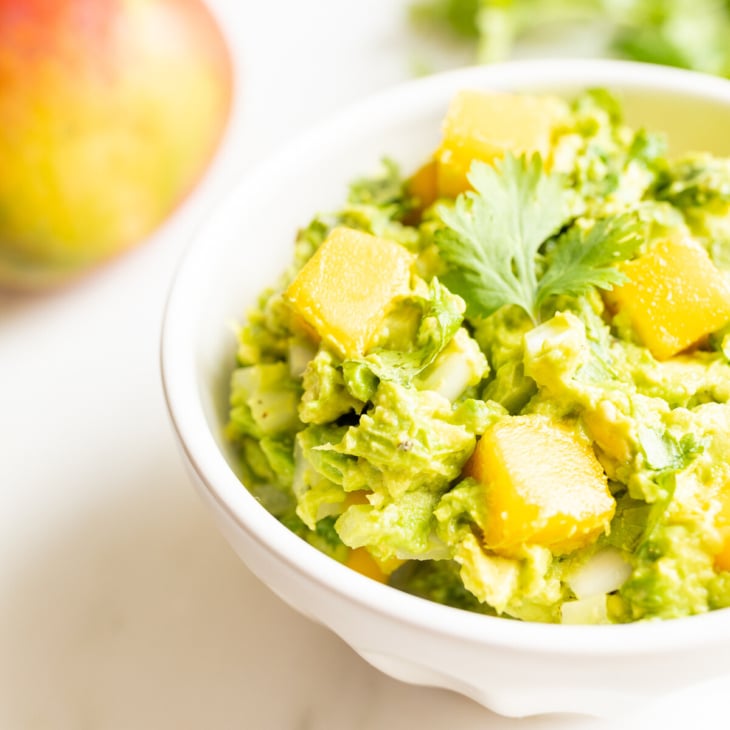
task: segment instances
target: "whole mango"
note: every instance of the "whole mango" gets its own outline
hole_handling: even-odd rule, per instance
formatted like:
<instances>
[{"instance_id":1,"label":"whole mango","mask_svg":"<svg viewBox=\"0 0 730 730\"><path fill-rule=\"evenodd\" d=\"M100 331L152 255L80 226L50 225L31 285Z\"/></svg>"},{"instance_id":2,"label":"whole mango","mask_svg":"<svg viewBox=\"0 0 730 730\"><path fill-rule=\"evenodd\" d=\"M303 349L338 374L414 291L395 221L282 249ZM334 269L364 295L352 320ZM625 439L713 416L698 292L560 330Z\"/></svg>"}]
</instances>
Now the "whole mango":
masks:
<instances>
[{"instance_id":1,"label":"whole mango","mask_svg":"<svg viewBox=\"0 0 730 730\"><path fill-rule=\"evenodd\" d=\"M214 18L201 0L0 0L0 285L27 288L59 283L146 238L171 212L201 176L212 157L225 129L232 101L233 69L227 44Z\"/></svg>"}]
</instances>

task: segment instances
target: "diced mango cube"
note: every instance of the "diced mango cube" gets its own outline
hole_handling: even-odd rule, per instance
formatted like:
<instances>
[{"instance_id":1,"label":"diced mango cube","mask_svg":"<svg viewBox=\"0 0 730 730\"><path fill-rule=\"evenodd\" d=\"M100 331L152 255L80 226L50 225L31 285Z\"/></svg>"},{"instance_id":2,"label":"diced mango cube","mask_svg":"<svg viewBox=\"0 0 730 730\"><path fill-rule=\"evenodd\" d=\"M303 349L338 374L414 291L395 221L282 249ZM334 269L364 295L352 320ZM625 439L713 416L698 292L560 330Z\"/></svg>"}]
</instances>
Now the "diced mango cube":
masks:
<instances>
[{"instance_id":1,"label":"diced mango cube","mask_svg":"<svg viewBox=\"0 0 730 730\"><path fill-rule=\"evenodd\" d=\"M296 313L343 356L352 357L363 354L381 325L394 299L408 293L410 285L410 272L413 256L398 243L349 228L340 227L333 229L317 251L299 272L284 294Z\"/></svg>"},{"instance_id":2,"label":"diced mango cube","mask_svg":"<svg viewBox=\"0 0 730 730\"><path fill-rule=\"evenodd\" d=\"M607 295L607 300L621 312L625 313L639 337L657 359L666 359L687 348L730 321L730 282L725 274L715 266L704 249L695 241L689 238L668 239L657 242L646 254L620 267L630 280L616 288Z\"/></svg>"},{"instance_id":3,"label":"diced mango cube","mask_svg":"<svg viewBox=\"0 0 730 730\"><path fill-rule=\"evenodd\" d=\"M723 538L723 542L721 550L715 557L715 568L720 571L730 571L730 524L720 529Z\"/></svg>"},{"instance_id":4,"label":"diced mango cube","mask_svg":"<svg viewBox=\"0 0 730 730\"><path fill-rule=\"evenodd\" d=\"M438 197L438 164L436 159L431 159L417 170L407 181L407 187L408 193L417 199L417 207L419 211L423 211L435 202Z\"/></svg>"},{"instance_id":5,"label":"diced mango cube","mask_svg":"<svg viewBox=\"0 0 730 730\"><path fill-rule=\"evenodd\" d=\"M346 566L365 576L382 583L386 583L388 577L381 569L366 548L361 547L351 550L346 563Z\"/></svg>"},{"instance_id":6,"label":"diced mango cube","mask_svg":"<svg viewBox=\"0 0 730 730\"><path fill-rule=\"evenodd\" d=\"M615 501L609 491L606 476L589 443L568 427L547 417L539 415L513 416L499 421L482 436L464 472L484 484L487 512L484 540L486 547L497 553L509 556L518 553L522 545L542 545L559 555L589 544L607 529L615 510Z\"/></svg>"},{"instance_id":7,"label":"diced mango cube","mask_svg":"<svg viewBox=\"0 0 730 730\"><path fill-rule=\"evenodd\" d=\"M402 565L404 561L397 558L389 559L386 564L379 564L372 556L366 548L360 547L351 550L345 565L365 576L382 583L387 583L389 577L392 572Z\"/></svg>"},{"instance_id":8,"label":"diced mango cube","mask_svg":"<svg viewBox=\"0 0 730 730\"><path fill-rule=\"evenodd\" d=\"M516 155L539 153L545 161L550 155L552 130L565 106L557 98L468 90L457 94L452 101L443 124L443 141L437 153L438 168L437 175L438 191L441 196L454 197L470 188L467 174L474 159L488 162L510 150Z\"/></svg>"}]
</instances>

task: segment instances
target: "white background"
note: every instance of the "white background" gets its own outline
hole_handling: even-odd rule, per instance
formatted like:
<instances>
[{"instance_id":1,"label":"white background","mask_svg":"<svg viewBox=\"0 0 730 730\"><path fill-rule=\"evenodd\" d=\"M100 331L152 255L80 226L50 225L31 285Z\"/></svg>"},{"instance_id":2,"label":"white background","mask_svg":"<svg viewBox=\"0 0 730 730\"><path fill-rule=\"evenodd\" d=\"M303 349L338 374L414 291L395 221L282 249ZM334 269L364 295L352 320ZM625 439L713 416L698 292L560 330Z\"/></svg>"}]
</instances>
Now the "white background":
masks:
<instances>
[{"instance_id":1,"label":"white background","mask_svg":"<svg viewBox=\"0 0 730 730\"><path fill-rule=\"evenodd\" d=\"M209 174L185 205L146 244L67 289L36 297L0 295L0 730L185 730L189 728L267 730L431 730L493 728L514 730L700 727L728 727L728 684L719 682L675 697L632 718L613 722L561 717L515 721L497 717L469 701L447 692L403 685L369 667L335 637L292 612L255 579L229 549L198 502L182 468L163 403L158 372L158 339L165 297L178 260L197 224L232 181L284 141L351 101L409 77L416 47L404 19L405 0L210 0L229 38L238 71L237 102L228 138Z\"/></svg>"}]
</instances>

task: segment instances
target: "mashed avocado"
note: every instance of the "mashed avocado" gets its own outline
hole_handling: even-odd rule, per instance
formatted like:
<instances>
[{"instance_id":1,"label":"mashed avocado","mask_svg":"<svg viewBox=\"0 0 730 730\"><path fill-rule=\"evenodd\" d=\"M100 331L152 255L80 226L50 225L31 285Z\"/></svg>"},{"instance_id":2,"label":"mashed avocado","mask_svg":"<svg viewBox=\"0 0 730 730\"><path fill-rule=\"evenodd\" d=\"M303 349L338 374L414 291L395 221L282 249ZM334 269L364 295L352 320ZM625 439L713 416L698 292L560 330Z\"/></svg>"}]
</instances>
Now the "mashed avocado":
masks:
<instances>
[{"instance_id":1,"label":"mashed avocado","mask_svg":"<svg viewBox=\"0 0 730 730\"><path fill-rule=\"evenodd\" d=\"M354 569L415 595L471 611L537 622L606 623L687 616L730 605L730 216L730 161L703 152L671 160L660 134L627 128L615 98L593 90L568 103L553 99L499 96L499 110L517 119L528 109L541 116L517 131L483 114L494 99L463 97L448 112L443 143L421 170L404 180L395 164L387 161L381 174L354 182L342 210L318 216L297 235L292 265L275 287L263 293L239 333L238 365L231 378L228 437L240 454L242 480L261 503L303 539Z\"/></svg>"}]
</instances>

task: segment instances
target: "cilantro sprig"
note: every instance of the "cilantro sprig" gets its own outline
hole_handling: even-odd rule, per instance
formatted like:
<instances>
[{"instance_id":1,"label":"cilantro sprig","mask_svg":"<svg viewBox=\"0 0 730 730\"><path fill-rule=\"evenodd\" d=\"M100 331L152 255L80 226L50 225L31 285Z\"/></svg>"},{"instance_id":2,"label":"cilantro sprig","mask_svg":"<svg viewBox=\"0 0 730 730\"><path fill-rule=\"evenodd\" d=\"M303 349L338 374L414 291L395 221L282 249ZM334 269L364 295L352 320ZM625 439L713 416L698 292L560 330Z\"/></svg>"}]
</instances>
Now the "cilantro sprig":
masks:
<instances>
[{"instance_id":1,"label":"cilantro sprig","mask_svg":"<svg viewBox=\"0 0 730 730\"><path fill-rule=\"evenodd\" d=\"M452 207L440 205L438 212L445 226L437 232L435 239L441 255L450 268L442 279L447 286L466 301L468 316L486 317L506 305L515 305L523 309L534 322L540 321L540 312L548 300L559 295L581 296L594 287L608 289L625 281L626 276L614 267L617 262L631 257L641 245L640 223L630 214L613 215L598 221L589 227L573 224L556 242L549 256L542 252L546 242L556 236L570 221L567 190L562 175L545 172L539 155L518 158L509 153L491 165L478 161L473 162L468 178L474 189L459 196Z\"/></svg>"},{"instance_id":2,"label":"cilantro sprig","mask_svg":"<svg viewBox=\"0 0 730 730\"><path fill-rule=\"evenodd\" d=\"M616 263L631 258L643 242L638 219L629 212L606 217L595 222L587 229L575 224L558 241L554 256L548 260L548 265L538 285L536 304L538 311L546 301L552 297L562 295L579 296L585 294L592 288L609 289L626 281L627 276L614 267Z\"/></svg>"}]
</instances>

